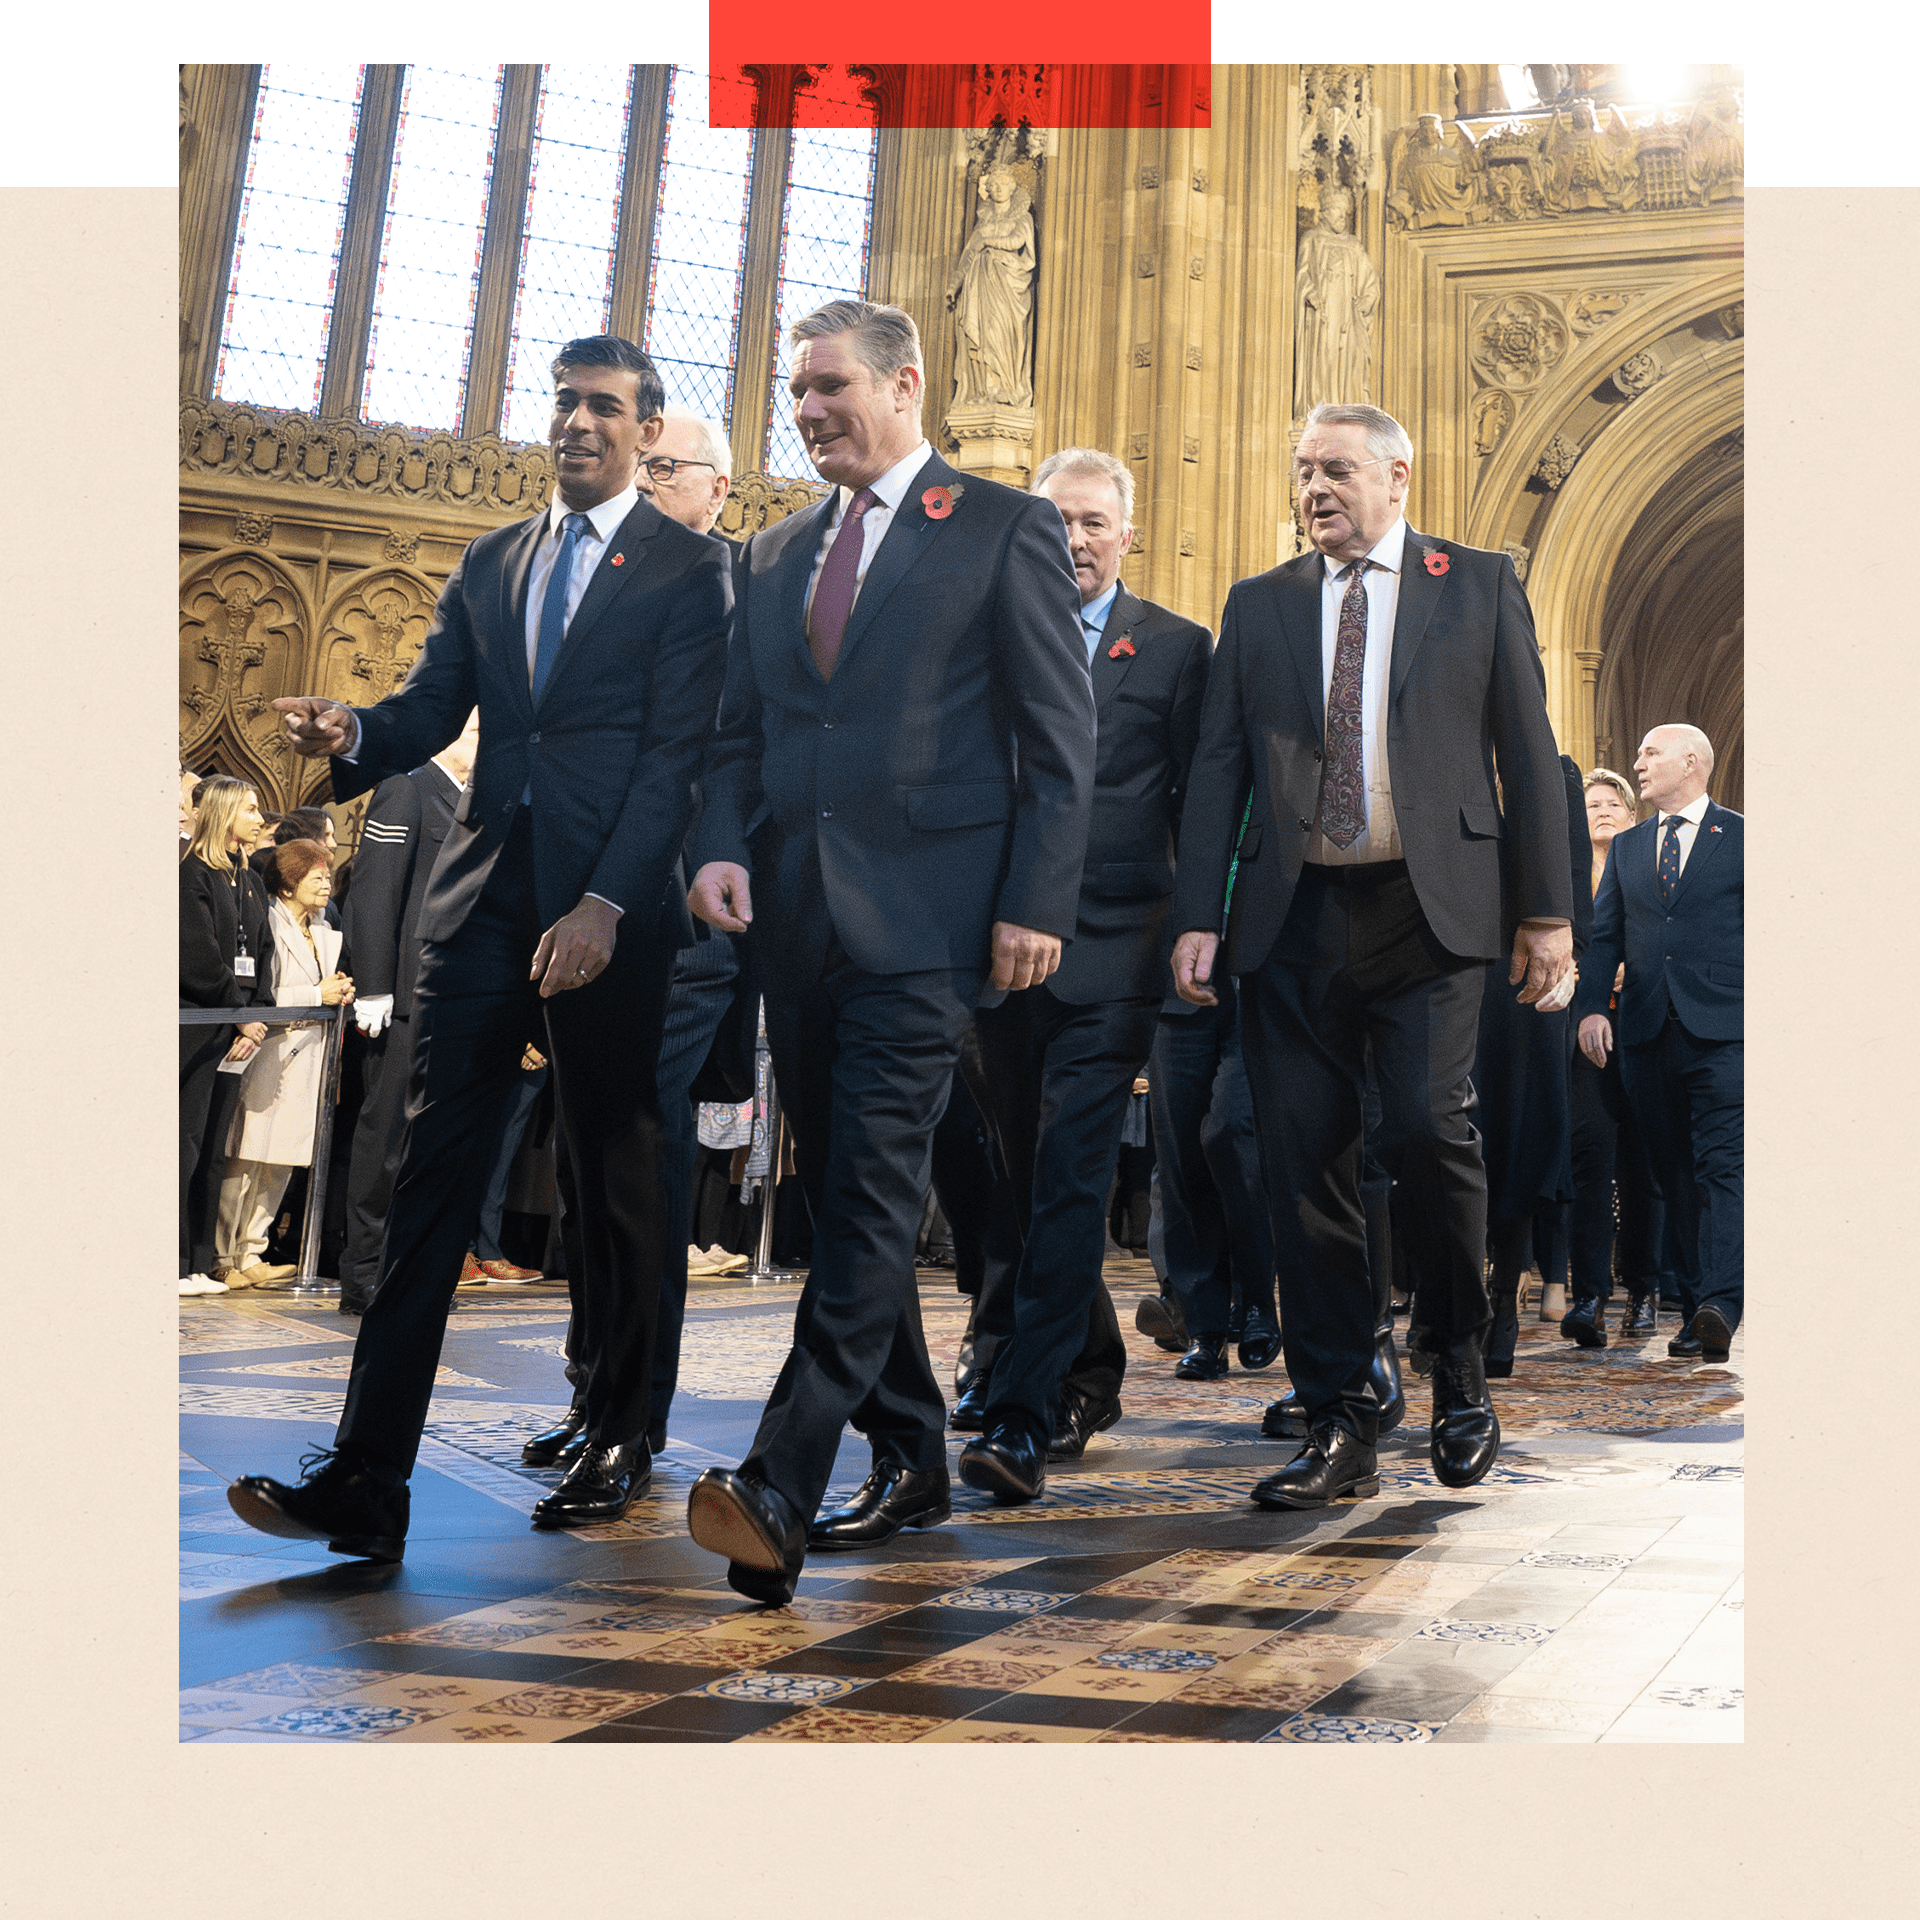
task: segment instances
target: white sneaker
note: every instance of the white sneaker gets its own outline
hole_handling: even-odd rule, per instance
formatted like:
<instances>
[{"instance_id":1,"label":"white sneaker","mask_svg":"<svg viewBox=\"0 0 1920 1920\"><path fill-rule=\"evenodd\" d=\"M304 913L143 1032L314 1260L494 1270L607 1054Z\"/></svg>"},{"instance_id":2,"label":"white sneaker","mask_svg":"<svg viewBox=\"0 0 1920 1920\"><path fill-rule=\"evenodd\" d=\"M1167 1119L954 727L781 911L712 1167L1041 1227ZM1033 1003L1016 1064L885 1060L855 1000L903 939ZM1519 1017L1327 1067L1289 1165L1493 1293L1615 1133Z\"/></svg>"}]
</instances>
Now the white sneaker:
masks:
<instances>
[{"instance_id":1,"label":"white sneaker","mask_svg":"<svg viewBox=\"0 0 1920 1920\"><path fill-rule=\"evenodd\" d=\"M178 1289L180 1296L226 1293L228 1289L224 1283L212 1279L204 1274L194 1273L180 1279Z\"/></svg>"},{"instance_id":2,"label":"white sneaker","mask_svg":"<svg viewBox=\"0 0 1920 1920\"><path fill-rule=\"evenodd\" d=\"M751 1265L748 1256L741 1254L730 1254L716 1244L707 1249L706 1258L709 1272L724 1274L744 1271Z\"/></svg>"},{"instance_id":3,"label":"white sneaker","mask_svg":"<svg viewBox=\"0 0 1920 1920\"><path fill-rule=\"evenodd\" d=\"M716 1248L710 1252L695 1245L689 1244L687 1252L687 1268L690 1275L709 1275L721 1270L727 1256Z\"/></svg>"}]
</instances>

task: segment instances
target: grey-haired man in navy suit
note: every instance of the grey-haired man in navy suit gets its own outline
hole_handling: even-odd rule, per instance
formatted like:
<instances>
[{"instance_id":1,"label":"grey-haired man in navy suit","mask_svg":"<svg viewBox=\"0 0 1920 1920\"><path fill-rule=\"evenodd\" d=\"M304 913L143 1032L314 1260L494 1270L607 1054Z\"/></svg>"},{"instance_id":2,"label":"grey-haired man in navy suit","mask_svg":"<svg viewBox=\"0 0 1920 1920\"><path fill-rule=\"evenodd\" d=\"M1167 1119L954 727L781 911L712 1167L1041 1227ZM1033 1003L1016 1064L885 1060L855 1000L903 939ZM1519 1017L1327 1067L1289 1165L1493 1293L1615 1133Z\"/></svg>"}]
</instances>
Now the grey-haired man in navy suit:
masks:
<instances>
[{"instance_id":1,"label":"grey-haired man in navy suit","mask_svg":"<svg viewBox=\"0 0 1920 1920\"><path fill-rule=\"evenodd\" d=\"M1687 1321L1668 1349L1672 1356L1724 1362L1744 1302L1744 817L1706 797L1715 755L1706 734L1690 724L1656 726L1646 735L1633 768L1643 799L1658 815L1614 837L1595 904L1594 929L1575 1002L1580 1046L1597 1067L1618 1043L1623 1084L1666 1199L1668 1235ZM1611 983L1624 960L1617 1037L1605 1010Z\"/></svg>"}]
</instances>

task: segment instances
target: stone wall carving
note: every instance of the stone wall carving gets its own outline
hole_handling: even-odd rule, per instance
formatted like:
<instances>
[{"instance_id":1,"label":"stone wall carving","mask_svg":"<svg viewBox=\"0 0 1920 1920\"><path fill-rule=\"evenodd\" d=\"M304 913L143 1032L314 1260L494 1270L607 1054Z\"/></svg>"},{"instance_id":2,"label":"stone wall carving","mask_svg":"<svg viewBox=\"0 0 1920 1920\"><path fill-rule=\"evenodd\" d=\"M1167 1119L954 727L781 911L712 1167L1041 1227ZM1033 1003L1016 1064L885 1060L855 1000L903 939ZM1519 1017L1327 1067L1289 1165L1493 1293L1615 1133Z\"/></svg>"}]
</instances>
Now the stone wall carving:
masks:
<instances>
[{"instance_id":1,"label":"stone wall carving","mask_svg":"<svg viewBox=\"0 0 1920 1920\"><path fill-rule=\"evenodd\" d=\"M803 480L779 481L757 472L736 478L722 507L717 530L731 539L743 540L819 499L824 488Z\"/></svg>"},{"instance_id":2,"label":"stone wall carving","mask_svg":"<svg viewBox=\"0 0 1920 1920\"><path fill-rule=\"evenodd\" d=\"M1304 219L1311 223L1322 188L1337 184L1356 191L1373 185L1378 175L1382 115L1375 100L1372 68L1362 65L1308 65L1301 68L1300 91L1301 122L1296 157Z\"/></svg>"},{"instance_id":3,"label":"stone wall carving","mask_svg":"<svg viewBox=\"0 0 1920 1920\"><path fill-rule=\"evenodd\" d=\"M1548 443L1535 466L1534 477L1549 491L1557 490L1571 473L1580 456L1580 445L1557 433Z\"/></svg>"},{"instance_id":4,"label":"stone wall carving","mask_svg":"<svg viewBox=\"0 0 1920 1920\"><path fill-rule=\"evenodd\" d=\"M255 549L228 549L207 556L189 570L181 585L179 741L182 761L196 766L223 753L227 765L275 773L289 751L269 703L306 656L310 617L305 596L293 578L271 557Z\"/></svg>"},{"instance_id":5,"label":"stone wall carving","mask_svg":"<svg viewBox=\"0 0 1920 1920\"><path fill-rule=\"evenodd\" d=\"M1317 403L1373 400L1373 331L1381 293L1380 276L1362 241L1353 232L1353 195L1347 188L1330 184L1322 189L1319 223L1300 239L1295 267L1296 359L1293 417L1302 420Z\"/></svg>"},{"instance_id":6,"label":"stone wall carving","mask_svg":"<svg viewBox=\"0 0 1920 1920\"><path fill-rule=\"evenodd\" d=\"M1487 387L1476 394L1471 405L1471 419L1474 453L1483 459L1495 450L1514 418L1514 402L1505 391L1498 387Z\"/></svg>"},{"instance_id":7,"label":"stone wall carving","mask_svg":"<svg viewBox=\"0 0 1920 1920\"><path fill-rule=\"evenodd\" d=\"M1634 399L1648 391L1659 379L1664 369L1658 359L1650 352L1642 351L1632 356L1615 371L1612 377L1615 387L1628 399Z\"/></svg>"},{"instance_id":8,"label":"stone wall carving","mask_svg":"<svg viewBox=\"0 0 1920 1920\"><path fill-rule=\"evenodd\" d=\"M418 434L396 426L371 426L353 419L310 416L188 397L180 408L180 462L184 478L222 476L513 518L539 510L551 498L552 468L547 448L504 442L491 434L466 441L447 433Z\"/></svg>"},{"instance_id":9,"label":"stone wall carving","mask_svg":"<svg viewBox=\"0 0 1920 1920\"><path fill-rule=\"evenodd\" d=\"M1428 113L1391 136L1386 210L1390 224L1408 230L1705 207L1744 197L1744 130L1739 91L1722 87L1690 112L1596 106L1592 99L1575 99L1548 112L1510 116L1472 126Z\"/></svg>"},{"instance_id":10,"label":"stone wall carving","mask_svg":"<svg viewBox=\"0 0 1920 1920\"><path fill-rule=\"evenodd\" d=\"M334 597L321 622L322 645L319 666L319 691L348 705L368 705L386 697L403 683L420 650L430 624L437 591L434 584L415 572L397 566L368 571L355 577Z\"/></svg>"},{"instance_id":11,"label":"stone wall carving","mask_svg":"<svg viewBox=\"0 0 1920 1920\"><path fill-rule=\"evenodd\" d=\"M1591 335L1613 321L1632 303L1636 296L1633 290L1614 290L1581 292L1568 303L1567 314L1569 324L1576 334Z\"/></svg>"},{"instance_id":12,"label":"stone wall carving","mask_svg":"<svg viewBox=\"0 0 1920 1920\"><path fill-rule=\"evenodd\" d=\"M1469 355L1474 372L1485 382L1508 389L1523 390L1536 386L1563 358L1568 348L1568 327L1556 303L1535 293L1517 292L1483 303L1469 320Z\"/></svg>"}]
</instances>

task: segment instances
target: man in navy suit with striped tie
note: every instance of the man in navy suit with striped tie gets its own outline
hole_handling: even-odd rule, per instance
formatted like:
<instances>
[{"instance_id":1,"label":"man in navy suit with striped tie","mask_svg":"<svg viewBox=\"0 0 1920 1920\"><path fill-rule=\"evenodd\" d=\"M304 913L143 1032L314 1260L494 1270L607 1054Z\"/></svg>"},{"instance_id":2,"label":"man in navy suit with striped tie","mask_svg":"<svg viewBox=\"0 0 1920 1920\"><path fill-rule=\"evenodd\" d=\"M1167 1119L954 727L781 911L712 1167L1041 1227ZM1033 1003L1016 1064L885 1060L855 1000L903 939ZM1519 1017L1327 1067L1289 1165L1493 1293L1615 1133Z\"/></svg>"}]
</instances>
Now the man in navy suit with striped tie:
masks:
<instances>
[{"instance_id":1,"label":"man in navy suit with striped tie","mask_svg":"<svg viewBox=\"0 0 1920 1920\"><path fill-rule=\"evenodd\" d=\"M1623 1083L1665 1195L1669 1238L1687 1321L1668 1349L1672 1356L1723 1363L1742 1314L1744 1293L1743 1204L1744 1080L1743 1036L1744 818L1706 797L1715 754L1706 734L1689 724L1667 724L1647 733L1634 767L1643 800L1659 809L1656 817L1614 837L1603 876L1576 1000L1581 1048L1600 1067L1617 1039L1605 1009L1616 968L1625 960L1618 1035Z\"/></svg>"}]
</instances>

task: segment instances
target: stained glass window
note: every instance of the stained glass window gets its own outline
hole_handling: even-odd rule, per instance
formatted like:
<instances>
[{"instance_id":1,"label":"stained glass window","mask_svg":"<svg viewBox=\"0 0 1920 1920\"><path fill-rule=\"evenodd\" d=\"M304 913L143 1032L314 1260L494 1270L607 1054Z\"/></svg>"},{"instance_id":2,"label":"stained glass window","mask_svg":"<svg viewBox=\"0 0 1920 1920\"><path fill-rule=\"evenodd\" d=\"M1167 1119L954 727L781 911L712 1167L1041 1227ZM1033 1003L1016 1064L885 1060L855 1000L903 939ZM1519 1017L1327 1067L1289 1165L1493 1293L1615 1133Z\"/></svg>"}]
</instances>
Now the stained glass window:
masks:
<instances>
[{"instance_id":1,"label":"stained glass window","mask_svg":"<svg viewBox=\"0 0 1920 1920\"><path fill-rule=\"evenodd\" d=\"M219 398L290 410L310 410L318 404L329 336L334 284L357 131L364 69L356 66L313 66L277 62L262 68L236 245L232 256L214 392Z\"/></svg>"},{"instance_id":2,"label":"stained glass window","mask_svg":"<svg viewBox=\"0 0 1920 1920\"><path fill-rule=\"evenodd\" d=\"M550 362L559 346L569 339L605 331L608 317L632 81L631 67L552 65L545 67L530 165L526 220L515 299L502 437L519 442L546 438L551 402Z\"/></svg>"},{"instance_id":3,"label":"stained glass window","mask_svg":"<svg viewBox=\"0 0 1920 1920\"><path fill-rule=\"evenodd\" d=\"M362 418L425 430L455 431L461 425L502 78L499 66L475 69L409 66L406 73L383 236L362 399Z\"/></svg>"},{"instance_id":4,"label":"stained glass window","mask_svg":"<svg viewBox=\"0 0 1920 1920\"><path fill-rule=\"evenodd\" d=\"M790 373L789 324L833 298L864 298L871 234L871 205L876 139L872 128L795 127L783 210L777 308L775 371L770 389L765 468L770 475L784 479L816 477L795 427L786 383Z\"/></svg>"},{"instance_id":5,"label":"stained glass window","mask_svg":"<svg viewBox=\"0 0 1920 1920\"><path fill-rule=\"evenodd\" d=\"M659 367L669 401L717 419L731 429L748 202L754 135L748 130L707 128L707 75L691 68L675 67L672 78L649 277L646 349Z\"/></svg>"}]
</instances>

